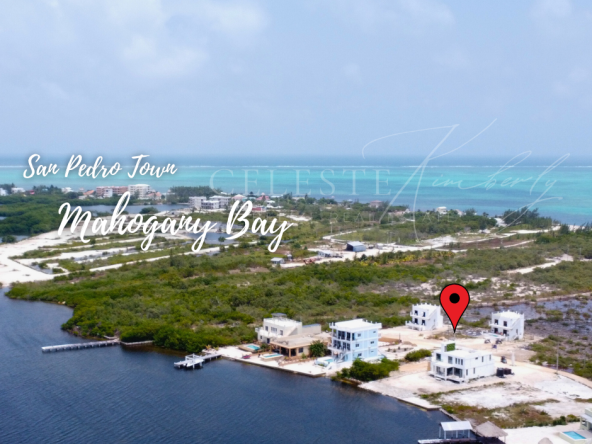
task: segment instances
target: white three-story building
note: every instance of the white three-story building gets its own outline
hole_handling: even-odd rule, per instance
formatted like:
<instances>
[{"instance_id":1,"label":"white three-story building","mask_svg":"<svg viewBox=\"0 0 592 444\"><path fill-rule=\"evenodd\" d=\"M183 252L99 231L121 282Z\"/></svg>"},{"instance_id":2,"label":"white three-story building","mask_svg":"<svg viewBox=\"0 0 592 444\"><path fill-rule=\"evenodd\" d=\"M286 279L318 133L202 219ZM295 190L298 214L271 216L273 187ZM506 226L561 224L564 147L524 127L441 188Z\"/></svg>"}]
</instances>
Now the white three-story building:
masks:
<instances>
[{"instance_id":1,"label":"white three-story building","mask_svg":"<svg viewBox=\"0 0 592 444\"><path fill-rule=\"evenodd\" d=\"M336 363L351 362L358 358L366 361L371 360L378 359L380 356L378 349L379 331L383 324L369 322L362 319L355 319L353 320L331 323L330 327L332 331L331 343L329 348Z\"/></svg>"}]
</instances>

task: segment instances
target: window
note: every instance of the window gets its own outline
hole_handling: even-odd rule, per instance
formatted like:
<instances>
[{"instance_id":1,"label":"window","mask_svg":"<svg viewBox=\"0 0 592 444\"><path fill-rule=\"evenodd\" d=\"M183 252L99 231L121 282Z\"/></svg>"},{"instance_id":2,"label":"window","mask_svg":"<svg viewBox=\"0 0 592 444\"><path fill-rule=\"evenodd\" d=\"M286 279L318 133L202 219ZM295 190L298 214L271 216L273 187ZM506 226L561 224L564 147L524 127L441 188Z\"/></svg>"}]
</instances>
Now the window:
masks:
<instances>
[{"instance_id":1,"label":"window","mask_svg":"<svg viewBox=\"0 0 592 444\"><path fill-rule=\"evenodd\" d=\"M439 353L436 354L436 359L437 361L441 361L441 354Z\"/></svg>"},{"instance_id":2,"label":"window","mask_svg":"<svg viewBox=\"0 0 592 444\"><path fill-rule=\"evenodd\" d=\"M267 326L265 326L265 331L269 331L269 327Z\"/></svg>"},{"instance_id":3,"label":"window","mask_svg":"<svg viewBox=\"0 0 592 444\"><path fill-rule=\"evenodd\" d=\"M489 355L489 361L491 361L491 355Z\"/></svg>"},{"instance_id":4,"label":"window","mask_svg":"<svg viewBox=\"0 0 592 444\"><path fill-rule=\"evenodd\" d=\"M476 370L477 369L473 368L473 374L475 374Z\"/></svg>"},{"instance_id":5,"label":"window","mask_svg":"<svg viewBox=\"0 0 592 444\"><path fill-rule=\"evenodd\" d=\"M363 335L360 333L358 333L357 336L359 338Z\"/></svg>"},{"instance_id":6,"label":"window","mask_svg":"<svg viewBox=\"0 0 592 444\"><path fill-rule=\"evenodd\" d=\"M371 344L374 344L374 341L371 341Z\"/></svg>"},{"instance_id":7,"label":"window","mask_svg":"<svg viewBox=\"0 0 592 444\"><path fill-rule=\"evenodd\" d=\"M453 358L452 357L448 357L448 363L451 364L453 363Z\"/></svg>"},{"instance_id":8,"label":"window","mask_svg":"<svg viewBox=\"0 0 592 444\"><path fill-rule=\"evenodd\" d=\"M484 362L484 356L482 356L482 362Z\"/></svg>"},{"instance_id":9,"label":"window","mask_svg":"<svg viewBox=\"0 0 592 444\"><path fill-rule=\"evenodd\" d=\"M504 327L507 327L508 324L507 321L504 321L503 323Z\"/></svg>"},{"instance_id":10,"label":"window","mask_svg":"<svg viewBox=\"0 0 592 444\"><path fill-rule=\"evenodd\" d=\"M272 334L273 333L277 333L277 328L273 327L271 329Z\"/></svg>"},{"instance_id":11,"label":"window","mask_svg":"<svg viewBox=\"0 0 592 444\"><path fill-rule=\"evenodd\" d=\"M283 336L284 333L283 330L280 330L280 336Z\"/></svg>"},{"instance_id":12,"label":"window","mask_svg":"<svg viewBox=\"0 0 592 444\"><path fill-rule=\"evenodd\" d=\"M356 342L356 346L358 349L360 344L358 342L357 344Z\"/></svg>"},{"instance_id":13,"label":"window","mask_svg":"<svg viewBox=\"0 0 592 444\"><path fill-rule=\"evenodd\" d=\"M299 353L303 353L304 352L304 348L302 347L301 346L298 350Z\"/></svg>"},{"instance_id":14,"label":"window","mask_svg":"<svg viewBox=\"0 0 592 444\"><path fill-rule=\"evenodd\" d=\"M498 325L499 324L499 320L495 319L494 322L495 325Z\"/></svg>"},{"instance_id":15,"label":"window","mask_svg":"<svg viewBox=\"0 0 592 444\"><path fill-rule=\"evenodd\" d=\"M468 368L466 371L466 376L468 376Z\"/></svg>"},{"instance_id":16,"label":"window","mask_svg":"<svg viewBox=\"0 0 592 444\"><path fill-rule=\"evenodd\" d=\"M358 357L362 357L362 353L358 353Z\"/></svg>"}]
</instances>

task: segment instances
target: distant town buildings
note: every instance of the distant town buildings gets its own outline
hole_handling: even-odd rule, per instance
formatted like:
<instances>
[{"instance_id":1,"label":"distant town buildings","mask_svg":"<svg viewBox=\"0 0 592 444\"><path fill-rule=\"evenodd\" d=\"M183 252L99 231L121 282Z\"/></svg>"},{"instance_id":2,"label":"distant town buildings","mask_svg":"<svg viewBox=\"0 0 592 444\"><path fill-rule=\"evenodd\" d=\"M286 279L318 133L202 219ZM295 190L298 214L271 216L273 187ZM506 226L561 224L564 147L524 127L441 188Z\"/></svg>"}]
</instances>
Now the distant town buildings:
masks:
<instances>
[{"instance_id":1,"label":"distant town buildings","mask_svg":"<svg viewBox=\"0 0 592 444\"><path fill-rule=\"evenodd\" d=\"M217 200L205 200L201 202L201 209L208 210L216 210L220 208L220 202Z\"/></svg>"},{"instance_id":2,"label":"distant town buildings","mask_svg":"<svg viewBox=\"0 0 592 444\"><path fill-rule=\"evenodd\" d=\"M382 324L369 322L362 319L356 319L347 321L337 322L330 324L332 341L328 348L331 352L335 363L351 362L358 358L364 360L371 360L379 358L378 344L379 338L379 329L382 328Z\"/></svg>"},{"instance_id":3,"label":"distant town buildings","mask_svg":"<svg viewBox=\"0 0 592 444\"><path fill-rule=\"evenodd\" d=\"M439 379L455 381L456 382L467 382L474 379L496 375L495 363L490 351L478 350L457 347L455 342L451 341L447 341L441 344L440 350L433 353L432 356L429 374Z\"/></svg>"},{"instance_id":4,"label":"distant town buildings","mask_svg":"<svg viewBox=\"0 0 592 444\"><path fill-rule=\"evenodd\" d=\"M231 199L231 197L229 196L224 196L218 195L210 198L210 200L217 200L219 203L219 208L226 208L229 206Z\"/></svg>"},{"instance_id":5,"label":"distant town buildings","mask_svg":"<svg viewBox=\"0 0 592 444\"><path fill-rule=\"evenodd\" d=\"M27 191L23 188L18 187L15 187L11 188L11 194L15 194L24 193Z\"/></svg>"},{"instance_id":6,"label":"distant town buildings","mask_svg":"<svg viewBox=\"0 0 592 444\"><path fill-rule=\"evenodd\" d=\"M383 202L379 200L375 200L368 203L369 207L374 208L379 208L382 204Z\"/></svg>"},{"instance_id":7,"label":"distant town buildings","mask_svg":"<svg viewBox=\"0 0 592 444\"><path fill-rule=\"evenodd\" d=\"M514 340L523 339L524 333L524 315L520 313L509 311L501 311L503 312L492 313L491 321L490 325L492 333L502 335L509 340Z\"/></svg>"},{"instance_id":8,"label":"distant town buildings","mask_svg":"<svg viewBox=\"0 0 592 444\"><path fill-rule=\"evenodd\" d=\"M440 214L447 214L447 208L443 206L442 207L438 207L436 208L436 212L438 212Z\"/></svg>"},{"instance_id":9,"label":"distant town buildings","mask_svg":"<svg viewBox=\"0 0 592 444\"><path fill-rule=\"evenodd\" d=\"M189 197L189 206L192 208L197 209L201 209L201 203L208 199L204 196L191 196L193 197Z\"/></svg>"},{"instance_id":10,"label":"distant town buildings","mask_svg":"<svg viewBox=\"0 0 592 444\"><path fill-rule=\"evenodd\" d=\"M8 193L4 188L0 188L0 196L6 196Z\"/></svg>"},{"instance_id":11,"label":"distant town buildings","mask_svg":"<svg viewBox=\"0 0 592 444\"><path fill-rule=\"evenodd\" d=\"M441 313L441 309L439 305L423 304L416 305L413 305L411 311L411 321L406 322L406 325L410 328L421 331L432 330L439 328L443 326L443 317Z\"/></svg>"},{"instance_id":12,"label":"distant town buildings","mask_svg":"<svg viewBox=\"0 0 592 444\"><path fill-rule=\"evenodd\" d=\"M122 195L128 191L128 186L97 186L95 192L96 190L96 196L100 198L108 198L113 196ZM133 193L130 191L131 195Z\"/></svg>"},{"instance_id":13,"label":"distant town buildings","mask_svg":"<svg viewBox=\"0 0 592 444\"><path fill-rule=\"evenodd\" d=\"M128 186L128 190L133 198L133 195L139 199L148 199L147 195L151 192L151 189L149 185L145 184L137 184L135 185L130 185Z\"/></svg>"}]
</instances>

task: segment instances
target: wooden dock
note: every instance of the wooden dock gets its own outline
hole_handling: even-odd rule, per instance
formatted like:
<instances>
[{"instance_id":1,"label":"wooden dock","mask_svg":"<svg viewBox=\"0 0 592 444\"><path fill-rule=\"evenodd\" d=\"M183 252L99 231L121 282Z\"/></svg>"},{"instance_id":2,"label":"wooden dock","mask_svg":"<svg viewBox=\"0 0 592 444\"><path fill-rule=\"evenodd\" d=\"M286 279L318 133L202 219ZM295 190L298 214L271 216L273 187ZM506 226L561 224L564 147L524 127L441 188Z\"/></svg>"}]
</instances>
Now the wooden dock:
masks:
<instances>
[{"instance_id":1,"label":"wooden dock","mask_svg":"<svg viewBox=\"0 0 592 444\"><path fill-rule=\"evenodd\" d=\"M174 363L175 368L183 368L188 369L203 368L204 363L212 360L220 358L222 354L218 352L207 352L203 355L199 355L193 354L186 356L184 361L179 361Z\"/></svg>"},{"instance_id":2,"label":"wooden dock","mask_svg":"<svg viewBox=\"0 0 592 444\"><path fill-rule=\"evenodd\" d=\"M112 346L120 345L120 340L107 340L109 341L85 342L84 343L68 344L42 347L42 352L48 352L72 350Z\"/></svg>"},{"instance_id":3,"label":"wooden dock","mask_svg":"<svg viewBox=\"0 0 592 444\"><path fill-rule=\"evenodd\" d=\"M125 346L126 347L139 347L153 345L154 341L152 340L147 340L149 341L131 342L125 342L121 341L121 345Z\"/></svg>"}]
</instances>

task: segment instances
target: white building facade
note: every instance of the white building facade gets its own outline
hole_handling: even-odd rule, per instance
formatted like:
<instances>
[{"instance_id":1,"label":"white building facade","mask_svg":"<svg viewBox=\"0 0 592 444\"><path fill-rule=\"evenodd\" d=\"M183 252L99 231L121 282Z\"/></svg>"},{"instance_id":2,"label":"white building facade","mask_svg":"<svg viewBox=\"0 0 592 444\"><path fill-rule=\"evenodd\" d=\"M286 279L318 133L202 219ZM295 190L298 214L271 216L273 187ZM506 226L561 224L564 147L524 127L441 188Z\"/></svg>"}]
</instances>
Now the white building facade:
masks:
<instances>
[{"instance_id":1,"label":"white building facade","mask_svg":"<svg viewBox=\"0 0 592 444\"><path fill-rule=\"evenodd\" d=\"M271 318L265 318L263 321L263 326L255 329L257 336L259 342L268 344L275 340L284 337L317 334L321 333L321 328L320 324L303 325L302 322L289 319L284 313L273 313Z\"/></svg>"},{"instance_id":2,"label":"white building facade","mask_svg":"<svg viewBox=\"0 0 592 444\"><path fill-rule=\"evenodd\" d=\"M441 309L439 305L423 304L419 304L417 305L413 305L410 314L412 320L406 322L407 327L417 330L422 331L438 329L443 326L443 317L441 313Z\"/></svg>"},{"instance_id":3,"label":"white building facade","mask_svg":"<svg viewBox=\"0 0 592 444\"><path fill-rule=\"evenodd\" d=\"M188 198L189 200L189 206L192 208L197 209L201 209L201 205L203 201L207 200L205 196L193 196Z\"/></svg>"},{"instance_id":4,"label":"white building facade","mask_svg":"<svg viewBox=\"0 0 592 444\"><path fill-rule=\"evenodd\" d=\"M219 208L226 208L229 206L231 199L231 197L229 196L223 196L217 195L219 196L214 196L209 199L212 200L217 200L219 203Z\"/></svg>"},{"instance_id":5,"label":"white building facade","mask_svg":"<svg viewBox=\"0 0 592 444\"><path fill-rule=\"evenodd\" d=\"M132 197L135 196L139 199L146 199L148 194L152 191L149 185L145 184L137 184L135 185L129 185L128 188L129 192Z\"/></svg>"},{"instance_id":6,"label":"white building facade","mask_svg":"<svg viewBox=\"0 0 592 444\"><path fill-rule=\"evenodd\" d=\"M492 333L501 335L510 340L521 340L524 336L524 314L510 311L501 311L503 312L492 313L492 316L490 325Z\"/></svg>"},{"instance_id":7,"label":"white building facade","mask_svg":"<svg viewBox=\"0 0 592 444\"><path fill-rule=\"evenodd\" d=\"M375 360L381 358L378 349L379 331L382 327L381 323L373 323L361 319L352 320L333 323L330 326L332 331L331 338L331 343L328 347L336 363L350 363L356 359L369 360Z\"/></svg>"},{"instance_id":8,"label":"white building facade","mask_svg":"<svg viewBox=\"0 0 592 444\"><path fill-rule=\"evenodd\" d=\"M439 350L432 354L430 369L429 374L439 379L457 382L467 382L471 380L495 375L496 371L495 363L492 355L489 351L464 348L457 347L455 343L451 341L447 341L442 344Z\"/></svg>"},{"instance_id":9,"label":"white building facade","mask_svg":"<svg viewBox=\"0 0 592 444\"><path fill-rule=\"evenodd\" d=\"M216 210L220 208L220 205L219 201L215 200L205 200L201 202L201 209L208 210Z\"/></svg>"}]
</instances>

